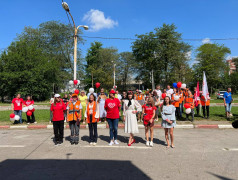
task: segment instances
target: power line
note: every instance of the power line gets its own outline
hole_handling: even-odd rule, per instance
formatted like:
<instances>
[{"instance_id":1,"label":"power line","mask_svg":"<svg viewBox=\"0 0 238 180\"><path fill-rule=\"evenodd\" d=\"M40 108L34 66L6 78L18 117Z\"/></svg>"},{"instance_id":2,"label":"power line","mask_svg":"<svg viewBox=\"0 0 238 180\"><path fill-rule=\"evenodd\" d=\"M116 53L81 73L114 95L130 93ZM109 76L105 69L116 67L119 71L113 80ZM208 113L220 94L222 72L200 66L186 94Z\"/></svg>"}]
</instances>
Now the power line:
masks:
<instances>
[{"instance_id":1,"label":"power line","mask_svg":"<svg viewBox=\"0 0 238 180\"><path fill-rule=\"evenodd\" d=\"M80 37L88 38L99 39L118 40L130 40L134 41L135 40L139 40L139 38L129 38L113 37L100 37L96 36L98 37L88 36L82 36ZM215 38L213 39L208 39L211 41L223 41L234 40L238 40L238 38ZM187 41L202 41L205 39L182 39L180 40ZM168 39L164 39L154 38L152 39L158 39L162 41L168 41ZM173 41L172 39L171 41Z\"/></svg>"}]
</instances>

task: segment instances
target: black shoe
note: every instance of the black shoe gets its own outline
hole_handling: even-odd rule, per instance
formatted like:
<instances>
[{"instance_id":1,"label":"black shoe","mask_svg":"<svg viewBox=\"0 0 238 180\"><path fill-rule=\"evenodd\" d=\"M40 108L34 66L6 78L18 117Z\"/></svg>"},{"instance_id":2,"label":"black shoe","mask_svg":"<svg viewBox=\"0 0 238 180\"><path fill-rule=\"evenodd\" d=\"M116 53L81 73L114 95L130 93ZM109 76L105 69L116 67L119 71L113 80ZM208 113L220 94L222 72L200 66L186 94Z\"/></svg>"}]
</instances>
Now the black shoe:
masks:
<instances>
[{"instance_id":1,"label":"black shoe","mask_svg":"<svg viewBox=\"0 0 238 180\"><path fill-rule=\"evenodd\" d=\"M79 142L75 142L75 145L78 145Z\"/></svg>"},{"instance_id":2,"label":"black shoe","mask_svg":"<svg viewBox=\"0 0 238 180\"><path fill-rule=\"evenodd\" d=\"M60 146L63 142L64 141L59 141L58 143Z\"/></svg>"},{"instance_id":3,"label":"black shoe","mask_svg":"<svg viewBox=\"0 0 238 180\"><path fill-rule=\"evenodd\" d=\"M54 142L55 146L59 145L58 144L58 142Z\"/></svg>"},{"instance_id":4,"label":"black shoe","mask_svg":"<svg viewBox=\"0 0 238 180\"><path fill-rule=\"evenodd\" d=\"M74 143L73 141L70 142L72 146Z\"/></svg>"},{"instance_id":5,"label":"black shoe","mask_svg":"<svg viewBox=\"0 0 238 180\"><path fill-rule=\"evenodd\" d=\"M209 117L206 118L209 119Z\"/></svg>"}]
</instances>

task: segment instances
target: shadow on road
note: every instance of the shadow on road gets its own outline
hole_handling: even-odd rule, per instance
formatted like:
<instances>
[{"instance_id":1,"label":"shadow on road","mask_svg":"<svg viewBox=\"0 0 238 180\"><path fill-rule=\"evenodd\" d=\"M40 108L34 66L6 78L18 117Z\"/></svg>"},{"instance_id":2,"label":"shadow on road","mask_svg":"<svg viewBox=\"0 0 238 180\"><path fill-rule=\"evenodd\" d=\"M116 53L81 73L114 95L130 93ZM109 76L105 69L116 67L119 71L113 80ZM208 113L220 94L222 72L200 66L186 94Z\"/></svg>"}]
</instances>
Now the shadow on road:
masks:
<instances>
[{"instance_id":1,"label":"shadow on road","mask_svg":"<svg viewBox=\"0 0 238 180\"><path fill-rule=\"evenodd\" d=\"M135 180L142 179L148 180L152 178L150 178L142 171L135 166L129 161L102 160L63 160L59 159L39 160L27 160L13 159L9 159L0 163L0 179L8 180L9 179L45 179L55 179L59 180L64 179L82 179L86 180L101 179L137 179ZM70 154L65 154L68 156Z\"/></svg>"},{"instance_id":2,"label":"shadow on road","mask_svg":"<svg viewBox=\"0 0 238 180\"><path fill-rule=\"evenodd\" d=\"M222 176L215 174L211 172L207 172L207 173L212 175L218 178L218 179L225 180L235 180L233 179L232 179Z\"/></svg>"}]
</instances>

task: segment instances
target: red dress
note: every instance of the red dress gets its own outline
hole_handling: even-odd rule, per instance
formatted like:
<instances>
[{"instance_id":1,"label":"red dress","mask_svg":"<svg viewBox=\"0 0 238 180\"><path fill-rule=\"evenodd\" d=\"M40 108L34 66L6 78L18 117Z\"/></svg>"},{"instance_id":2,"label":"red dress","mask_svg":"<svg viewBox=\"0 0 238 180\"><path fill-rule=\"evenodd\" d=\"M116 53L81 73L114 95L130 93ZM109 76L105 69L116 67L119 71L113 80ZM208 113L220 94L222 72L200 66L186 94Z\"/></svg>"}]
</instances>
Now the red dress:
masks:
<instances>
[{"instance_id":1,"label":"red dress","mask_svg":"<svg viewBox=\"0 0 238 180\"><path fill-rule=\"evenodd\" d=\"M145 104L145 105L142 106L143 110L144 108L144 113L145 113L143 118L144 122L145 127L146 126L150 124L152 124L153 126L154 120L153 118L153 123L148 122L150 121L150 120L153 116L153 110L157 111L155 110L158 109L154 106L155 107L149 106Z\"/></svg>"}]
</instances>

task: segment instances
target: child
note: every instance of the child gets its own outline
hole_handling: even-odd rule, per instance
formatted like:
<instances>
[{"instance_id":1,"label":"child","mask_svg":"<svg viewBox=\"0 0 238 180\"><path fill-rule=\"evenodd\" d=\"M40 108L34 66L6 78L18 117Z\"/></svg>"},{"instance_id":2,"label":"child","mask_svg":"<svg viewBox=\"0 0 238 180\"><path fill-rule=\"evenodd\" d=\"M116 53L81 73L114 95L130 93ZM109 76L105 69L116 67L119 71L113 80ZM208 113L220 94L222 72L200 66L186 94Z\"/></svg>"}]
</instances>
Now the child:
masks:
<instances>
[{"instance_id":1,"label":"child","mask_svg":"<svg viewBox=\"0 0 238 180\"><path fill-rule=\"evenodd\" d=\"M25 103L24 101L25 106L35 105L34 104L34 100L30 97L32 96L27 96L26 99ZM35 121L34 111L30 111L32 112L32 115L31 116L27 116L27 124L32 123L38 123L36 122ZM31 119L32 117L32 121Z\"/></svg>"},{"instance_id":2,"label":"child","mask_svg":"<svg viewBox=\"0 0 238 180\"><path fill-rule=\"evenodd\" d=\"M153 132L154 124L155 112L157 108L154 106L154 102L152 97L150 97L147 101L145 105L142 106L143 110L142 109L142 114L144 114L143 120L144 120L145 131L146 139L146 146L150 146L153 147ZM149 133L148 135L149 130L150 128L150 134L151 140L149 143Z\"/></svg>"}]
</instances>

